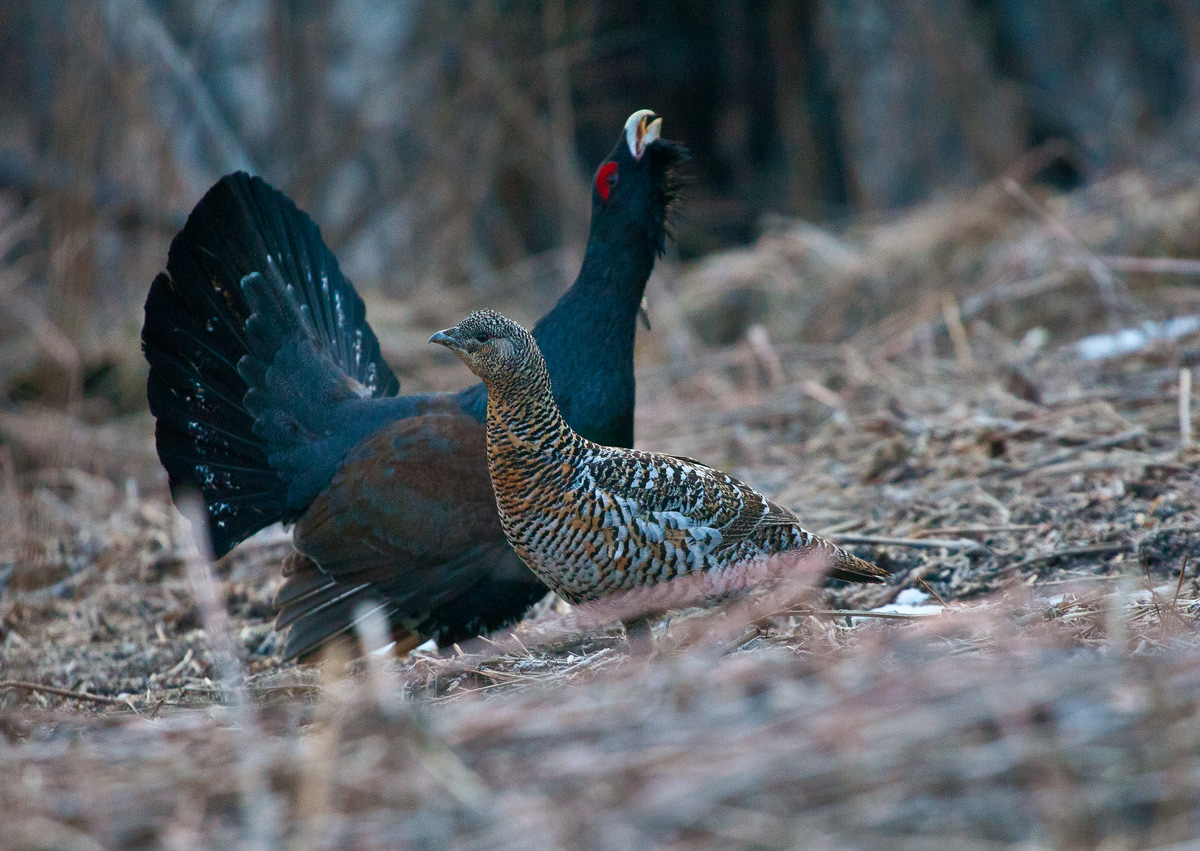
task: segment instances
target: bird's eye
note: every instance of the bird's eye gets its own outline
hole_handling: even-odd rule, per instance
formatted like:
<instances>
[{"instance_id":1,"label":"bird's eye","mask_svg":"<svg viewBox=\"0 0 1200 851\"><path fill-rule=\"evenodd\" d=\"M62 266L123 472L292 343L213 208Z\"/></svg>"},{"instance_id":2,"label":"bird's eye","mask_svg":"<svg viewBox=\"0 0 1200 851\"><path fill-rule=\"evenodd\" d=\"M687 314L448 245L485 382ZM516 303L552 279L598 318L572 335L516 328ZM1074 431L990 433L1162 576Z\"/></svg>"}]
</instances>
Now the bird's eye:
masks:
<instances>
[{"instance_id":1,"label":"bird's eye","mask_svg":"<svg viewBox=\"0 0 1200 851\"><path fill-rule=\"evenodd\" d=\"M486 343L490 338L489 333L481 331L475 335L475 339L480 343Z\"/></svg>"},{"instance_id":2,"label":"bird's eye","mask_svg":"<svg viewBox=\"0 0 1200 851\"><path fill-rule=\"evenodd\" d=\"M614 162L607 162L601 166L597 172L595 184L597 192L604 201L608 201L612 188L618 183L618 165Z\"/></svg>"}]
</instances>

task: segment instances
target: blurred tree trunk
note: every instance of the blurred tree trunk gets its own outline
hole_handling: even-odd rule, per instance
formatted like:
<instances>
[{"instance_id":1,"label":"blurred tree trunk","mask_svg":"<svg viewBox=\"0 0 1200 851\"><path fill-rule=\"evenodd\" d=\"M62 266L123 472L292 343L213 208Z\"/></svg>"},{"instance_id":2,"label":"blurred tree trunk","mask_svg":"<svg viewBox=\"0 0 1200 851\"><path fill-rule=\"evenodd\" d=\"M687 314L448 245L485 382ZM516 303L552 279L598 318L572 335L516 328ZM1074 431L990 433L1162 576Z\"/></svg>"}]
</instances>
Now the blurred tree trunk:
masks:
<instances>
[{"instance_id":1,"label":"blurred tree trunk","mask_svg":"<svg viewBox=\"0 0 1200 851\"><path fill-rule=\"evenodd\" d=\"M990 0L980 5L991 14L999 69L1019 82L1030 121L1030 142L1036 145L1049 138L1067 138L1079 152L1085 173L1135 160L1148 137L1162 130L1188 101L1189 78L1198 59L1194 53L1189 59L1187 37L1189 17L1195 27L1196 3L1165 3L1158 0L1080 0L1070 3L1028 3L1021 0Z\"/></svg>"},{"instance_id":2,"label":"blurred tree trunk","mask_svg":"<svg viewBox=\"0 0 1200 851\"><path fill-rule=\"evenodd\" d=\"M49 195L46 213L50 231L48 319L67 340L79 342L90 322L97 276L95 232L97 213L95 198L89 193L63 192ZM91 175L100 171L100 116L90 107L109 98L107 69L109 62L103 38L75 37L60 51L57 72L59 84L56 88L49 117L49 154L52 162L64 164L76 174ZM99 14L90 3L72 2L67 13L81 24L77 35L104 31Z\"/></svg>"},{"instance_id":3,"label":"blurred tree trunk","mask_svg":"<svg viewBox=\"0 0 1200 851\"><path fill-rule=\"evenodd\" d=\"M731 7L714 1L650 0L639 4L596 0L595 31L579 84L581 149L596 152L606 127L629 102L619 100L621 92L638 91L693 146L704 189L691 212L727 239L748 232L746 211L774 210L815 218L895 208L996 176L1032 147L1057 139L1071 152L1042 176L1068 186L1102 171L1143 161L1157 139L1194 151L1200 148L1200 134L1190 132L1200 93L1200 7L1192 0L1082 0L1072 3L1030 3L1023 0L774 0Z\"/></svg>"},{"instance_id":4,"label":"blurred tree trunk","mask_svg":"<svg viewBox=\"0 0 1200 851\"><path fill-rule=\"evenodd\" d=\"M931 190L974 185L993 176L1018 157L1024 146L1024 129L1019 122L1016 98L999 80L986 55L968 0L913 0L899 4L890 0L842 0L823 4L820 26L838 96L838 113L851 198L858 209L866 211L894 208L926 198Z\"/></svg>"}]
</instances>

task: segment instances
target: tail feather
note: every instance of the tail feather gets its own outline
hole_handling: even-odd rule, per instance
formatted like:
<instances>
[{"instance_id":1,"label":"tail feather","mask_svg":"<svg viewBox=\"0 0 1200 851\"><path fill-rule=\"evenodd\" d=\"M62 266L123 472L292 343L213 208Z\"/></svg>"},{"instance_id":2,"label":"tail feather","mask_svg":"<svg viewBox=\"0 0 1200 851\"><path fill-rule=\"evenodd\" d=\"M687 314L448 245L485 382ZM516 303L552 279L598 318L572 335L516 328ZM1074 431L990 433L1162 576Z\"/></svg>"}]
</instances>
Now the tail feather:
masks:
<instances>
[{"instance_id":1,"label":"tail feather","mask_svg":"<svg viewBox=\"0 0 1200 851\"><path fill-rule=\"evenodd\" d=\"M287 559L284 570L287 581L280 590L275 601L279 612L275 626L279 632L289 627L283 654L284 659L308 659L339 637L352 635L359 620L377 611L390 621L394 606L380 599L374 583L336 582L307 556L297 552ZM391 622L392 638L398 645L397 652L406 652L421 643L422 639L414 632Z\"/></svg>"},{"instance_id":2,"label":"tail feather","mask_svg":"<svg viewBox=\"0 0 1200 851\"><path fill-rule=\"evenodd\" d=\"M147 389L151 412L156 416L156 444L174 492L199 491L208 509L215 553L219 555L267 524L297 517L336 467L336 458L316 467L308 456L300 472L287 452L313 436L297 425L308 411L327 411L350 387L356 395L380 397L398 394L399 383L382 358L378 342L365 320L365 306L322 241L318 227L285 196L259 179L237 172L219 180L198 204L170 247L166 272L155 278L146 302L142 346L151 368ZM303 376L271 388L270 373L287 374L296 363L309 365ZM302 473L303 487L289 486Z\"/></svg>"},{"instance_id":3,"label":"tail feather","mask_svg":"<svg viewBox=\"0 0 1200 851\"><path fill-rule=\"evenodd\" d=\"M872 563L851 554L840 547L833 546L834 554L833 566L829 573L830 577L845 581L863 583L884 583L891 576L890 572Z\"/></svg>"}]
</instances>

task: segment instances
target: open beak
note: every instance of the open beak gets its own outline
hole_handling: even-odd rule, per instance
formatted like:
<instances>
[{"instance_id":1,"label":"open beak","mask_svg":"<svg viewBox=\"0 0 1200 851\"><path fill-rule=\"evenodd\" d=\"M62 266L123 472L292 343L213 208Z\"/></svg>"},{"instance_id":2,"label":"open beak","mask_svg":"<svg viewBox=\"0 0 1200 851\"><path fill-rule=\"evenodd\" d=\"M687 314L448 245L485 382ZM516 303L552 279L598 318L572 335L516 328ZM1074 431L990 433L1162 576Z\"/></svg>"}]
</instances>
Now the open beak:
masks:
<instances>
[{"instance_id":1,"label":"open beak","mask_svg":"<svg viewBox=\"0 0 1200 851\"><path fill-rule=\"evenodd\" d=\"M660 138L662 119L650 110L643 109L637 111L630 116L625 125L625 133L627 144L634 159L640 161L648 145Z\"/></svg>"},{"instance_id":2,"label":"open beak","mask_svg":"<svg viewBox=\"0 0 1200 851\"><path fill-rule=\"evenodd\" d=\"M454 329L447 329L447 331L441 331L437 332L430 338L429 342L442 345L453 350L461 350L462 348L457 339L447 332Z\"/></svg>"}]
</instances>

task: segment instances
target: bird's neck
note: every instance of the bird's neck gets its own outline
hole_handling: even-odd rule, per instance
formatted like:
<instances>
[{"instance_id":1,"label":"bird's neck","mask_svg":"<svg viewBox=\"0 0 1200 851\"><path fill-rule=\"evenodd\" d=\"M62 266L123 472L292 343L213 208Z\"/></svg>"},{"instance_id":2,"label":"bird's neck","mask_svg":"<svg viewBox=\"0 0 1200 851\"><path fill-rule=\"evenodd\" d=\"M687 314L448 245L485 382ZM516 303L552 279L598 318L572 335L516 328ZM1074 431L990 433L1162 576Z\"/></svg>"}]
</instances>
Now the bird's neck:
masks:
<instances>
[{"instance_id":1,"label":"bird's neck","mask_svg":"<svg viewBox=\"0 0 1200 851\"><path fill-rule=\"evenodd\" d=\"M616 240L591 239L578 280L532 331L546 359L558 403L571 426L590 439L606 445L633 446L634 398L633 355L638 311L656 256L645 234L631 232Z\"/></svg>"},{"instance_id":2,"label":"bird's neck","mask_svg":"<svg viewBox=\"0 0 1200 851\"><path fill-rule=\"evenodd\" d=\"M568 477L569 460L587 443L564 420L554 400L549 376L540 357L536 368L531 375L505 376L503 381L488 382L486 435L488 462L501 516L518 512L532 499L538 489L557 486Z\"/></svg>"},{"instance_id":3,"label":"bird's neck","mask_svg":"<svg viewBox=\"0 0 1200 851\"><path fill-rule=\"evenodd\" d=\"M614 343L625 343L631 351L636 318L656 257L652 242L641 229L630 227L627 232L604 239L593 237L589 241L581 269L573 285L534 328L534 335L549 360L559 354L552 349L570 339L574 347L591 344L610 351Z\"/></svg>"}]
</instances>

